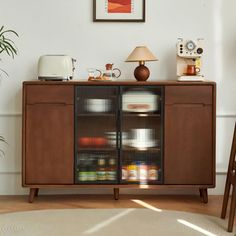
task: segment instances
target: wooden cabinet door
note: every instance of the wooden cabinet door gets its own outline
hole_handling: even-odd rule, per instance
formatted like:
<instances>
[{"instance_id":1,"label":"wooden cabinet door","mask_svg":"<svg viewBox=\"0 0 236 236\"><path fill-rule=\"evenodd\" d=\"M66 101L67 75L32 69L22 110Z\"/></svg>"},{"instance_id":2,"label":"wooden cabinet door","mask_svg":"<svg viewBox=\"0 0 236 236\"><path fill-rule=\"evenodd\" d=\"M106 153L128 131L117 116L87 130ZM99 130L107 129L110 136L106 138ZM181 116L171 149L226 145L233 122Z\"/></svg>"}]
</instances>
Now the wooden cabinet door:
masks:
<instances>
[{"instance_id":1,"label":"wooden cabinet door","mask_svg":"<svg viewBox=\"0 0 236 236\"><path fill-rule=\"evenodd\" d=\"M40 104L35 103L26 105L25 124L25 184L74 184L74 106L61 103L55 104L46 103Z\"/></svg>"},{"instance_id":2,"label":"wooden cabinet door","mask_svg":"<svg viewBox=\"0 0 236 236\"><path fill-rule=\"evenodd\" d=\"M214 185L214 179L213 136L213 106L208 97L212 97L211 87L209 90L209 96L204 96L206 97L205 102L201 93L207 94L205 88L201 89L200 86L196 91L192 90L191 86L186 86L186 88L173 88L167 89L166 94L165 115L165 136L164 140L165 144L164 155L164 184L175 184L186 185L190 184L203 185ZM178 97L179 101L176 103L170 98L174 94ZM199 101L193 93L198 93Z\"/></svg>"}]
</instances>

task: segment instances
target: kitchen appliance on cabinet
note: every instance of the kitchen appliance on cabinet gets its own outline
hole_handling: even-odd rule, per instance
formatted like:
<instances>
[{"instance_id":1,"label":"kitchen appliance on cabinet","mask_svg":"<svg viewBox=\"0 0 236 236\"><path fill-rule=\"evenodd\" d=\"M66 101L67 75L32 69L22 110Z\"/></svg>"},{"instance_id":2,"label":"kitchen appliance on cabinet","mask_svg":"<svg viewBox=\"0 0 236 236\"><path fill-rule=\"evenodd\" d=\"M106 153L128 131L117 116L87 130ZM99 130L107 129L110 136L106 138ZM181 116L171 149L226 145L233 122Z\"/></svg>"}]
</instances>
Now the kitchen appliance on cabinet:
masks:
<instances>
[{"instance_id":1,"label":"kitchen appliance on cabinet","mask_svg":"<svg viewBox=\"0 0 236 236\"><path fill-rule=\"evenodd\" d=\"M74 64L76 60L66 55L44 55L39 58L38 65L38 79L41 80L51 80L53 81L68 80L73 78L75 68Z\"/></svg>"},{"instance_id":2,"label":"kitchen appliance on cabinet","mask_svg":"<svg viewBox=\"0 0 236 236\"><path fill-rule=\"evenodd\" d=\"M180 38L177 44L177 73L178 81L204 81L204 77L202 73L202 59L204 52L203 44L203 40L202 39L192 40L187 40Z\"/></svg>"}]
</instances>

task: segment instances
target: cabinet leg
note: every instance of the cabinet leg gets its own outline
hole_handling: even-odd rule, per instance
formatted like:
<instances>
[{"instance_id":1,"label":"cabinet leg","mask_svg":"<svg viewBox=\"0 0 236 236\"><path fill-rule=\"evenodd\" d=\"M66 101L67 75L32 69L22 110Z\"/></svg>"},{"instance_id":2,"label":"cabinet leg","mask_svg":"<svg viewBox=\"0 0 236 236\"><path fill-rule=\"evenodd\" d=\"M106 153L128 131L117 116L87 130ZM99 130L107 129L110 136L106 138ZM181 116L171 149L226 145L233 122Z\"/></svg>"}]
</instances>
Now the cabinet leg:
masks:
<instances>
[{"instance_id":1,"label":"cabinet leg","mask_svg":"<svg viewBox=\"0 0 236 236\"><path fill-rule=\"evenodd\" d=\"M35 197L38 197L39 192L39 188L36 188L35 195Z\"/></svg>"},{"instance_id":2,"label":"cabinet leg","mask_svg":"<svg viewBox=\"0 0 236 236\"><path fill-rule=\"evenodd\" d=\"M28 198L29 203L33 203L34 199L35 195L36 197L37 188L30 188L29 199Z\"/></svg>"},{"instance_id":3,"label":"cabinet leg","mask_svg":"<svg viewBox=\"0 0 236 236\"><path fill-rule=\"evenodd\" d=\"M119 188L114 188L114 198L115 200L119 200Z\"/></svg>"},{"instance_id":4,"label":"cabinet leg","mask_svg":"<svg viewBox=\"0 0 236 236\"><path fill-rule=\"evenodd\" d=\"M201 197L204 203L208 203L208 194L207 189L199 189L200 193L200 197Z\"/></svg>"},{"instance_id":5,"label":"cabinet leg","mask_svg":"<svg viewBox=\"0 0 236 236\"><path fill-rule=\"evenodd\" d=\"M203 197L201 189L199 189L200 194L200 198L202 198Z\"/></svg>"}]
</instances>

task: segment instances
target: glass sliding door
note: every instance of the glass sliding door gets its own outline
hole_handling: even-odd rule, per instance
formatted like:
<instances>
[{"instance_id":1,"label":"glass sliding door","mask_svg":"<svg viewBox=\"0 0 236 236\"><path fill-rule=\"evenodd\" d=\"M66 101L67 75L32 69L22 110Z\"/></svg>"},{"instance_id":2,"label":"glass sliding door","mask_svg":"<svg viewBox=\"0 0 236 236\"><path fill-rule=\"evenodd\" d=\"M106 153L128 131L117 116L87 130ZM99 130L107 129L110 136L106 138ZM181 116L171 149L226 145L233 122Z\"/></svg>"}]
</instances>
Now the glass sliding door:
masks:
<instances>
[{"instance_id":1,"label":"glass sliding door","mask_svg":"<svg viewBox=\"0 0 236 236\"><path fill-rule=\"evenodd\" d=\"M75 136L75 151L76 155L75 166L75 182L79 184L112 184L118 183L118 129L117 131L118 123L118 97L118 87L114 86L76 86L76 100L75 125L76 129Z\"/></svg>"},{"instance_id":2,"label":"glass sliding door","mask_svg":"<svg viewBox=\"0 0 236 236\"><path fill-rule=\"evenodd\" d=\"M125 86L121 90L121 131L120 135L121 145L121 183L126 184L161 184L163 180L162 142L163 126L163 103L162 105L163 97L162 87L147 86L143 87Z\"/></svg>"}]
</instances>

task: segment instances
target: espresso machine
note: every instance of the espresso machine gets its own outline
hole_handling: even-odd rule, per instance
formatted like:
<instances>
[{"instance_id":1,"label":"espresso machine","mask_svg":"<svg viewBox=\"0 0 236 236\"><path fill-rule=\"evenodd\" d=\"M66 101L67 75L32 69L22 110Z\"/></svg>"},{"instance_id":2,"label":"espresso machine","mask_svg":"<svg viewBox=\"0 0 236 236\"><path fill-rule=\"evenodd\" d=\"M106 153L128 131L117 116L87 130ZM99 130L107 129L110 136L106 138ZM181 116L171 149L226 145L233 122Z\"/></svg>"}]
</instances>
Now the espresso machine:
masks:
<instances>
[{"instance_id":1,"label":"espresso machine","mask_svg":"<svg viewBox=\"0 0 236 236\"><path fill-rule=\"evenodd\" d=\"M203 41L202 39L192 40L187 40L180 38L177 44L177 71L178 81L204 81L204 76L203 76L201 71L202 67L202 57L204 52L203 45Z\"/></svg>"}]
</instances>

